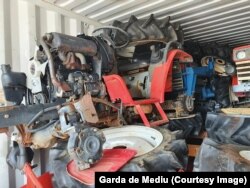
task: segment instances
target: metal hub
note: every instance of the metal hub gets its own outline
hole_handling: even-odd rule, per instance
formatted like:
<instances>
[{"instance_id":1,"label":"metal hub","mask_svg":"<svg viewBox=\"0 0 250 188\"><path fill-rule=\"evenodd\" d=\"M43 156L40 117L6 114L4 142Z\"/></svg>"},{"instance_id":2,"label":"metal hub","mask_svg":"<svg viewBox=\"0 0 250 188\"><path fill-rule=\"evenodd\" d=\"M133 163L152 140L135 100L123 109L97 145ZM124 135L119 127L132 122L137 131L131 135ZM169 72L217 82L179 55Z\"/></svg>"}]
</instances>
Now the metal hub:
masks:
<instances>
[{"instance_id":1,"label":"metal hub","mask_svg":"<svg viewBox=\"0 0 250 188\"><path fill-rule=\"evenodd\" d=\"M98 137L94 136L88 136L83 144L84 151L88 153L91 156L95 156L99 149L100 149L101 143Z\"/></svg>"},{"instance_id":2,"label":"metal hub","mask_svg":"<svg viewBox=\"0 0 250 188\"><path fill-rule=\"evenodd\" d=\"M68 144L68 151L72 159L74 159L76 163L79 170L83 170L90 167L90 164L93 164L100 160L103 154L102 151L102 146L105 141L104 135L103 135L102 131L97 129L98 128L90 127L80 131L81 132L72 132L69 139Z\"/></svg>"},{"instance_id":3,"label":"metal hub","mask_svg":"<svg viewBox=\"0 0 250 188\"><path fill-rule=\"evenodd\" d=\"M185 102L184 100L185 105L184 103L186 109L188 112L192 112L194 109L194 101L193 97L189 96L187 96L184 98Z\"/></svg>"},{"instance_id":4,"label":"metal hub","mask_svg":"<svg viewBox=\"0 0 250 188\"><path fill-rule=\"evenodd\" d=\"M143 126L139 126L129 125L131 126L126 126L119 128L112 128L104 129L103 132L105 136L106 140L106 141L103 146L104 149L121 148L126 148L135 149L137 152L136 157L143 155L151 151L157 147L162 143L163 139L163 135L158 131L156 129L150 128Z\"/></svg>"}]
</instances>

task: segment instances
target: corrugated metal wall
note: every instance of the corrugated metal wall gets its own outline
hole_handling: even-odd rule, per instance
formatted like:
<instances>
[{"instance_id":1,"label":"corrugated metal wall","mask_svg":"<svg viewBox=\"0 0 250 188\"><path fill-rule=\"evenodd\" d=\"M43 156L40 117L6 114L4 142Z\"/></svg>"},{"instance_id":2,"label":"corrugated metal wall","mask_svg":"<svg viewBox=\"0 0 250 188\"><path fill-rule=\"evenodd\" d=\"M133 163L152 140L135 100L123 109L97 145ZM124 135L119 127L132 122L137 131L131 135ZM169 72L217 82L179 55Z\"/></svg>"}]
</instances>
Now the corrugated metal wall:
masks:
<instances>
[{"instance_id":1,"label":"corrugated metal wall","mask_svg":"<svg viewBox=\"0 0 250 188\"><path fill-rule=\"evenodd\" d=\"M171 16L171 23L179 23L183 26L185 40L196 40L201 43L217 41L220 44L228 44L233 47L236 46L250 43L250 0L94 0L43 0L52 4L70 11L77 14L99 22L106 25L111 23L115 20L128 21L130 16L133 15L140 19L144 19L148 18L150 14L154 14L156 18L161 19Z\"/></svg>"},{"instance_id":2,"label":"corrugated metal wall","mask_svg":"<svg viewBox=\"0 0 250 188\"><path fill-rule=\"evenodd\" d=\"M20 0L0 0L0 20L1 18L0 27L0 63L11 63L14 70L26 71L26 62L31 58L33 54L34 48L37 42L44 33L49 32L55 31L73 35L84 32L90 34L94 27L94 26L99 24L93 22L89 23L82 17L70 12L49 4L42 1Z\"/></svg>"},{"instance_id":3,"label":"corrugated metal wall","mask_svg":"<svg viewBox=\"0 0 250 188\"><path fill-rule=\"evenodd\" d=\"M222 44L229 43L233 46L237 45L244 44L250 41L249 35L250 29L249 19L250 13L250 7L249 0L157 0L62 0L0 0L0 64L11 64L14 71L21 71L26 72L27 66L27 62L33 55L33 51L40 38L44 33L55 31L73 35L84 32L89 35L93 29L102 24L110 24L115 18L126 22L133 13L140 18L145 18L151 13L155 14L157 18L162 18L168 15L172 17L172 21L182 23L185 33L186 39L196 39L202 42L208 42L216 40ZM2 134L0 137L0 188L15 187L20 187L23 183L24 178L21 176L19 171L15 173L11 171L7 172L8 167L5 162L5 157L7 153L7 145L8 141L6 136ZM38 161L41 156L36 156Z\"/></svg>"},{"instance_id":4,"label":"corrugated metal wall","mask_svg":"<svg viewBox=\"0 0 250 188\"><path fill-rule=\"evenodd\" d=\"M49 4L42 1L24 0L0 0L0 64L11 64L14 71L20 71L25 72L27 68L27 63L33 55L35 46L39 40L41 36L47 32L51 32L55 31L67 34L74 35L84 32L88 35L99 24L96 22L92 22L89 20L70 12ZM19 171L13 172L13 170L8 169L6 162L6 158L8 147L8 140L6 135L0 133L0 188L15 187L20 187L24 182L24 178ZM39 160L40 156L38 151L36 158L37 162ZM39 174L40 169L36 168Z\"/></svg>"}]
</instances>

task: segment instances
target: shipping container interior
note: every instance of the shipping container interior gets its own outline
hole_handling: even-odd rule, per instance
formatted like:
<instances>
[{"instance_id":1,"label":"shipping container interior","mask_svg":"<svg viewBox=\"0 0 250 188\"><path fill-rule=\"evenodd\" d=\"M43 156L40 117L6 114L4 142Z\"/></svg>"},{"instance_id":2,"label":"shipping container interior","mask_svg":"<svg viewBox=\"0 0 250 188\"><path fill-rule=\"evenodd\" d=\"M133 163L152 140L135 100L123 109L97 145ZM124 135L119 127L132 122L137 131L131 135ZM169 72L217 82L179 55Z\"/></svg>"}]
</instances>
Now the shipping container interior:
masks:
<instances>
[{"instance_id":1,"label":"shipping container interior","mask_svg":"<svg viewBox=\"0 0 250 188\"><path fill-rule=\"evenodd\" d=\"M250 0L146 0L0 0L0 64L11 64L13 71L27 72L27 62L33 55L35 46L40 43L40 39L43 34L49 32L59 32L75 36L81 32L91 36L93 29L107 25L111 25L114 20L125 22L129 21L131 15L135 15L139 19L146 19L152 14L158 19L163 19L170 16L171 23L179 23L184 31L184 44L191 41L200 43L198 45L205 45L209 43L214 43L232 48L243 45L250 44ZM10 170L6 173L8 167L5 161L5 157L8 151L9 142L4 134L0 134L0 167L1 187L19 187L24 184L25 179L18 170L15 174ZM45 154L38 153L36 159L38 161L42 158L46 158ZM44 169L36 169L38 173Z\"/></svg>"}]
</instances>

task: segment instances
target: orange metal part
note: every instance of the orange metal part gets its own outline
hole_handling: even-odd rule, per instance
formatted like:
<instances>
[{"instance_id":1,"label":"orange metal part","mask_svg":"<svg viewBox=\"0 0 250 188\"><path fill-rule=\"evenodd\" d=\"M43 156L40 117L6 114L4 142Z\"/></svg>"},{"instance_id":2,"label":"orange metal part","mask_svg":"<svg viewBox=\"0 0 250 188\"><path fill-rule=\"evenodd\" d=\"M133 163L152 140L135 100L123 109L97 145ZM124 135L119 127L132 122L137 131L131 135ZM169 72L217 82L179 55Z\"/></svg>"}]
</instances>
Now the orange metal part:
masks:
<instances>
[{"instance_id":1,"label":"orange metal part","mask_svg":"<svg viewBox=\"0 0 250 188\"><path fill-rule=\"evenodd\" d=\"M26 163L23 169L24 172L27 178L27 184L21 187L22 188L53 188L52 179L53 174L49 173L48 172L41 175L42 176L37 177L34 172L33 172L30 164Z\"/></svg>"}]
</instances>

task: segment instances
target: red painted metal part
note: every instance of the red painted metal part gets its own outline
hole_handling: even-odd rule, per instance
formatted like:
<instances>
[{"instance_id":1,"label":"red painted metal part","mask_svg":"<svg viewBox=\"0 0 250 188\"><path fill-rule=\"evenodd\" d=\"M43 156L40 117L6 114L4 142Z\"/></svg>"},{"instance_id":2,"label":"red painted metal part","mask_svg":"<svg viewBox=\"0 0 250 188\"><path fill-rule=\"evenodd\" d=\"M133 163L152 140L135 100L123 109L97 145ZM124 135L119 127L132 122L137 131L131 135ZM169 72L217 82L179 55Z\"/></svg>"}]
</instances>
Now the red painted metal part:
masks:
<instances>
[{"instance_id":1,"label":"red painted metal part","mask_svg":"<svg viewBox=\"0 0 250 188\"><path fill-rule=\"evenodd\" d=\"M118 75L113 75L103 76L104 81L106 85L111 101L114 102L120 99L125 106L135 106L145 126L156 126L165 123L169 121L165 113L159 103L163 103L165 100L164 96L166 91L172 91L172 79L168 78L172 76L172 67L174 59L178 59L183 62L192 60L192 56L183 51L176 49L169 51L167 57L167 61L154 68L152 79L150 95L150 99L140 100L133 100L123 79ZM140 105L144 104L154 104L160 115L162 119L151 123L148 120Z\"/></svg>"},{"instance_id":2,"label":"red painted metal part","mask_svg":"<svg viewBox=\"0 0 250 188\"><path fill-rule=\"evenodd\" d=\"M169 52L166 58L166 62L164 63L163 67L167 67L164 69L167 69L167 77L165 89L165 92L171 92L172 90L172 68L174 59L179 59L180 62L188 62L192 63L193 61L193 59L191 55L181 50L176 49L169 51Z\"/></svg>"},{"instance_id":3,"label":"red painted metal part","mask_svg":"<svg viewBox=\"0 0 250 188\"><path fill-rule=\"evenodd\" d=\"M144 125L149 127L154 125L158 125L169 122L168 121L168 119L165 113L160 105L158 105L160 100L159 96L158 94L158 98L152 98L141 100L133 100L123 79L118 75L110 75L106 76L103 76L104 81L108 91L110 97L112 102L116 102L115 101L120 99L125 106L135 106L135 107L139 114L144 124ZM149 122L146 116L141 107L144 104L154 104L159 112L162 118L162 120L156 121L152 123Z\"/></svg>"},{"instance_id":4,"label":"red painted metal part","mask_svg":"<svg viewBox=\"0 0 250 188\"><path fill-rule=\"evenodd\" d=\"M236 67L238 62L239 63L243 61L247 61L250 60L250 58L241 59L239 60L235 59L236 55L236 51L237 52L240 50L245 49L249 49L250 47L250 45L247 45L243 46L237 47L233 49L232 58L235 61ZM238 80L237 74L236 76L235 74L232 78L232 86L236 86L240 84ZM244 97L247 95L244 92L244 91L235 93L238 97Z\"/></svg>"},{"instance_id":5,"label":"red painted metal part","mask_svg":"<svg viewBox=\"0 0 250 188\"><path fill-rule=\"evenodd\" d=\"M238 60L234 58L236 55L235 53L239 50L244 49L249 49L250 47L250 45L244 45L246 46L241 46L233 49L233 57L232 58L235 62L237 65L237 62L243 61L250 60L249 58L242 59Z\"/></svg>"},{"instance_id":6,"label":"red painted metal part","mask_svg":"<svg viewBox=\"0 0 250 188\"><path fill-rule=\"evenodd\" d=\"M68 163L67 167L67 171L71 177L79 181L84 184L89 185L93 185L95 181L95 172L114 172L118 170L136 155L136 151L131 149L106 149L105 151L104 149L104 154L100 161L92 166L91 168L85 170L79 171L77 167L77 166L73 160Z\"/></svg>"},{"instance_id":7,"label":"red painted metal part","mask_svg":"<svg viewBox=\"0 0 250 188\"><path fill-rule=\"evenodd\" d=\"M238 79L237 75L234 75L232 78L232 83L233 87L234 85L238 85Z\"/></svg>"},{"instance_id":8,"label":"red painted metal part","mask_svg":"<svg viewBox=\"0 0 250 188\"><path fill-rule=\"evenodd\" d=\"M172 92L172 79L173 81L172 76L172 67L171 65L167 79L166 85L165 88L165 92Z\"/></svg>"},{"instance_id":9,"label":"red painted metal part","mask_svg":"<svg viewBox=\"0 0 250 188\"><path fill-rule=\"evenodd\" d=\"M27 178L27 184L21 187L24 188L53 188L52 179L53 174L48 173L48 172L41 175L42 176L37 177L34 172L33 172L31 167L30 164L26 163L23 170Z\"/></svg>"},{"instance_id":10,"label":"red painted metal part","mask_svg":"<svg viewBox=\"0 0 250 188\"><path fill-rule=\"evenodd\" d=\"M120 99L123 103L125 105L129 106L129 105L133 106L134 104L134 102L128 90L124 81L120 76L116 75L109 75L107 76L103 76L104 81L106 85L109 95L110 98L112 102L116 102L116 100Z\"/></svg>"}]
</instances>

